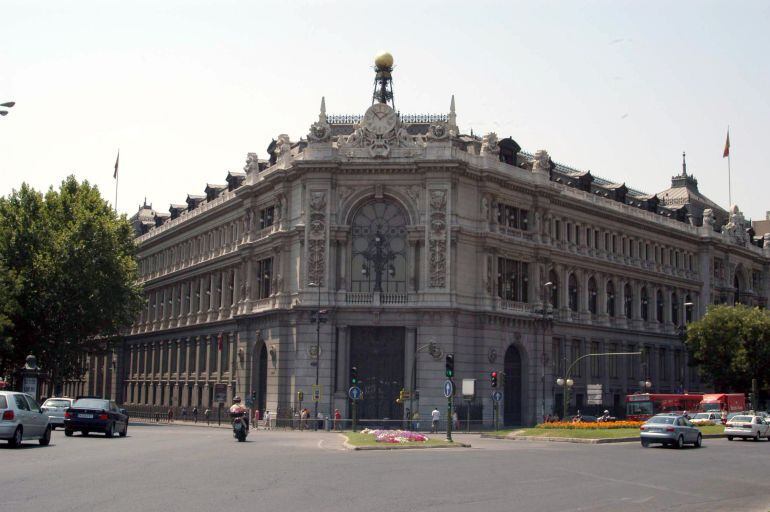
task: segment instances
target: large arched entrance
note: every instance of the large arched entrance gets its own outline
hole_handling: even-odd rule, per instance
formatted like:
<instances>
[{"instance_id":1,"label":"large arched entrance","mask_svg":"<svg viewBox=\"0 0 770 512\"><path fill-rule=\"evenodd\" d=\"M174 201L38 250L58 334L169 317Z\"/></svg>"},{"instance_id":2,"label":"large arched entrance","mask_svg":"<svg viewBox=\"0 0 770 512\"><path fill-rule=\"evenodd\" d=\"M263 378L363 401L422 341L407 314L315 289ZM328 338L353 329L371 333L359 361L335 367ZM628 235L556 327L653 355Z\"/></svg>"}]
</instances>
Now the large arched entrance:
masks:
<instances>
[{"instance_id":1,"label":"large arched entrance","mask_svg":"<svg viewBox=\"0 0 770 512\"><path fill-rule=\"evenodd\" d=\"M510 426L517 426L522 424L523 379L521 354L515 346L512 345L506 350L504 362L505 379L504 396L504 424Z\"/></svg>"}]
</instances>

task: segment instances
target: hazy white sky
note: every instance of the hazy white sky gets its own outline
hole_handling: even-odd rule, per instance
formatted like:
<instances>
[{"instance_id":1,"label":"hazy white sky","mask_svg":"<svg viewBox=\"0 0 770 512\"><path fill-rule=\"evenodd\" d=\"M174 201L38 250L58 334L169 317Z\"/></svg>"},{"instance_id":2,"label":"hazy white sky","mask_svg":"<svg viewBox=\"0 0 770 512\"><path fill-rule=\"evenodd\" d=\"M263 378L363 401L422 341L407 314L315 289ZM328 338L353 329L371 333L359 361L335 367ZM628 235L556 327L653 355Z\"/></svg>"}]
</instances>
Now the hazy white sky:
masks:
<instances>
[{"instance_id":1,"label":"hazy white sky","mask_svg":"<svg viewBox=\"0 0 770 512\"><path fill-rule=\"evenodd\" d=\"M317 118L320 98L325 95L328 113L363 113L371 102L373 56L382 48L395 55L394 91L397 108L405 113L445 113L454 93L461 130L512 136L525 150L547 149L554 160L651 193L669 188L671 176L680 172L682 150L702 192L727 208L727 160L722 158L727 125L731 132L733 199L750 218L761 219L770 208L767 150L770 115L770 2L714 1L475 2L463 1L365 2L126 1L4 0L0 13L0 102L15 100L18 104L0 122L0 195L5 195L25 181L42 190L71 173L97 184L108 199L114 200L113 164L120 147L119 209L132 215L145 196L159 210L184 200L187 193L202 193L206 183L223 183L228 170L242 170L247 151L266 159L266 147L273 136L286 132L296 141Z\"/></svg>"}]
</instances>

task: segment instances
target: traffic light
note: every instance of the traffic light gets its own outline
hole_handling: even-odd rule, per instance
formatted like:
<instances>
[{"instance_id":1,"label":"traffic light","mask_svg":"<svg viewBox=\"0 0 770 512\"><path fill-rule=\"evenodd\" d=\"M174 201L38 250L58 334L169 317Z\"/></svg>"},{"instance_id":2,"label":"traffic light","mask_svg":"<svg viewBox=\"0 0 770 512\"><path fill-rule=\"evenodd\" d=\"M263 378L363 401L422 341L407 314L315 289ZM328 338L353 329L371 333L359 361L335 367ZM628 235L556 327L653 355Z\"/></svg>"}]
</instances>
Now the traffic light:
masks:
<instances>
[{"instance_id":1,"label":"traffic light","mask_svg":"<svg viewBox=\"0 0 770 512\"><path fill-rule=\"evenodd\" d=\"M445 360L445 373L446 377L450 378L454 376L454 353L447 353Z\"/></svg>"},{"instance_id":2,"label":"traffic light","mask_svg":"<svg viewBox=\"0 0 770 512\"><path fill-rule=\"evenodd\" d=\"M252 402L253 401L255 401L257 397L257 394L255 390L252 390L251 395Z\"/></svg>"},{"instance_id":3,"label":"traffic light","mask_svg":"<svg viewBox=\"0 0 770 512\"><path fill-rule=\"evenodd\" d=\"M495 371L490 372L491 386L493 388L497 388L498 384L498 373Z\"/></svg>"},{"instance_id":4,"label":"traffic light","mask_svg":"<svg viewBox=\"0 0 770 512\"><path fill-rule=\"evenodd\" d=\"M304 395L303 391L298 391L297 394L297 401L302 403Z\"/></svg>"},{"instance_id":5,"label":"traffic light","mask_svg":"<svg viewBox=\"0 0 770 512\"><path fill-rule=\"evenodd\" d=\"M353 366L350 370L351 380L351 385L353 386L357 386L359 382L358 373L357 367Z\"/></svg>"}]
</instances>

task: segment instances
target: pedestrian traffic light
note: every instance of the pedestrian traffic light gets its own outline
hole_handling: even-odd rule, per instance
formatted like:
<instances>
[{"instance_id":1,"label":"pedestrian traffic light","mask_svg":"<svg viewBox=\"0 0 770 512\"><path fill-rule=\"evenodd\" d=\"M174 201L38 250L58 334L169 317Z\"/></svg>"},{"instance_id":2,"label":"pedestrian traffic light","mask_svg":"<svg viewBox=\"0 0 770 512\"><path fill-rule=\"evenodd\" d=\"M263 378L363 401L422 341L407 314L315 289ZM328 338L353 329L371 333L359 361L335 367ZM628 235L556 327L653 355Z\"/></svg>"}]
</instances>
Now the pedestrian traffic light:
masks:
<instances>
[{"instance_id":1,"label":"pedestrian traffic light","mask_svg":"<svg viewBox=\"0 0 770 512\"><path fill-rule=\"evenodd\" d=\"M251 395L252 402L253 401L255 401L257 397L257 394L255 390L252 390Z\"/></svg>"},{"instance_id":2,"label":"pedestrian traffic light","mask_svg":"<svg viewBox=\"0 0 770 512\"><path fill-rule=\"evenodd\" d=\"M353 366L350 370L351 380L351 385L353 386L357 386L359 382L358 373L357 367Z\"/></svg>"},{"instance_id":3,"label":"pedestrian traffic light","mask_svg":"<svg viewBox=\"0 0 770 512\"><path fill-rule=\"evenodd\" d=\"M498 372L494 371L490 373L491 387L495 389L498 385Z\"/></svg>"},{"instance_id":4,"label":"pedestrian traffic light","mask_svg":"<svg viewBox=\"0 0 770 512\"><path fill-rule=\"evenodd\" d=\"M445 373L446 377L450 378L454 376L454 354L450 353L446 355L445 362Z\"/></svg>"}]
</instances>

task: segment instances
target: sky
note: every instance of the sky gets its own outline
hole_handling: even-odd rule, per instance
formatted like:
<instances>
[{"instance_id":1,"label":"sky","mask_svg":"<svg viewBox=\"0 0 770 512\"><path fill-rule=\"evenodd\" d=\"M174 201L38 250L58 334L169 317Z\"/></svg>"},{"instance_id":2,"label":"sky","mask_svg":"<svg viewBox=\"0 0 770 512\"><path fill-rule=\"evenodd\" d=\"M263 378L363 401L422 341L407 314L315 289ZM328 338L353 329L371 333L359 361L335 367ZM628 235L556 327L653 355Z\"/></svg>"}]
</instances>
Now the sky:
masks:
<instances>
[{"instance_id":1,"label":"sky","mask_svg":"<svg viewBox=\"0 0 770 512\"><path fill-rule=\"evenodd\" d=\"M728 161L722 157L728 125L731 143L732 201L752 220L764 219L769 206L770 173L765 155L770 119L770 1L583 1L579 2L401 1L136 1L3 0L0 24L0 100L18 103L0 121L0 195L8 195L25 182L43 191L71 174L97 185L111 204L115 199L114 162L120 150L118 210L131 216L145 198L159 211L184 201L188 193L201 194L207 183L223 183L228 170L242 170L248 151L264 159L270 139L287 132L293 141L306 136L324 95L329 114L362 114L371 103L374 55L383 50L393 53L395 105L403 113L446 113L454 93L460 130L511 136L528 152L546 148L553 160L652 194L669 188L671 176L681 173L682 152L687 151L687 170L698 178L700 192L728 208Z\"/></svg>"}]
</instances>

